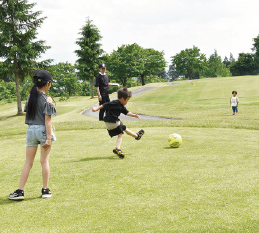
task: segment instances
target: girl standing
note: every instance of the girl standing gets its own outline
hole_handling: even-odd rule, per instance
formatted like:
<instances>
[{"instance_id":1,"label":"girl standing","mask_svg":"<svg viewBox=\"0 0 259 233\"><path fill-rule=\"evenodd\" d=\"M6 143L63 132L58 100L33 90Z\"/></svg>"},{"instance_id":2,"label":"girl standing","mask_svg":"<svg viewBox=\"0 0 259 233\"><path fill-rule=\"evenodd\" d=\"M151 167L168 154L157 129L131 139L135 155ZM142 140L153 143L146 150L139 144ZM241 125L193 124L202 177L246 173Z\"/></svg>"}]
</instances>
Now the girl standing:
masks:
<instances>
[{"instance_id":1,"label":"girl standing","mask_svg":"<svg viewBox=\"0 0 259 233\"><path fill-rule=\"evenodd\" d=\"M30 94L25 105L24 110L26 113L25 123L28 124L28 127L26 135L26 160L22 172L19 184L19 188L8 196L10 200L24 200L24 192L23 190L33 164L39 143L41 146L41 156L40 160L42 167L43 188L42 189L42 198L46 198L51 197L51 193L48 187L48 183L50 171L49 164L49 159L51 147L51 142L57 140L52 130L51 116L56 114L56 110L52 102L52 98L45 94L51 86L51 82L56 80L51 79L51 74L45 70L39 70L34 73L33 80L34 85L31 90Z\"/></svg>"}]
</instances>

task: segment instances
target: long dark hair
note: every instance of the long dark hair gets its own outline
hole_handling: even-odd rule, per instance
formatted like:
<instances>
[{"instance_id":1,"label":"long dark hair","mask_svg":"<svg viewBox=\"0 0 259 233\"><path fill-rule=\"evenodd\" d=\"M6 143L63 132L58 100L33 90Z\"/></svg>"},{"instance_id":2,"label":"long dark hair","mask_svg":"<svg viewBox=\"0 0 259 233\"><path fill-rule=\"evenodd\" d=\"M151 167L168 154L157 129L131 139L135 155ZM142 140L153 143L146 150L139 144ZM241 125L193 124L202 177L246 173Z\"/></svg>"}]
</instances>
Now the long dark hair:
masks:
<instances>
[{"instance_id":1,"label":"long dark hair","mask_svg":"<svg viewBox=\"0 0 259 233\"><path fill-rule=\"evenodd\" d=\"M29 120L33 120L35 117L36 112L37 104L39 93L37 89L37 87L42 87L46 85L48 81L42 80L37 78L39 77L35 76L34 75L33 80L34 86L31 88L29 101L28 102L26 115Z\"/></svg>"}]
</instances>

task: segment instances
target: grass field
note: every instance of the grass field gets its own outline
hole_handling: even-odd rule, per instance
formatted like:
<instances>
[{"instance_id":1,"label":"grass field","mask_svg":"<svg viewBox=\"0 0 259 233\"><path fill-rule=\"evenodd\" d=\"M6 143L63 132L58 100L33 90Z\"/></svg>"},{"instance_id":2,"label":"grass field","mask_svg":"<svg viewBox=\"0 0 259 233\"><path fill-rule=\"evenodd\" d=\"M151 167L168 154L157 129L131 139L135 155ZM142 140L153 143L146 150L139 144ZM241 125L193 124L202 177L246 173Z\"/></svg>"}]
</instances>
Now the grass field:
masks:
<instances>
[{"instance_id":1,"label":"grass field","mask_svg":"<svg viewBox=\"0 0 259 233\"><path fill-rule=\"evenodd\" d=\"M258 76L249 76L198 80L192 82L182 82L178 85L166 86L160 85L156 90L131 98L127 107L130 111L143 114L175 118L179 120L123 122L136 133L142 127L145 131L145 136L138 142L125 134L121 148L127 156L122 160L112 154L116 139L108 136L103 123L96 119L80 115L80 112L96 103L97 99L86 97L74 97L66 102L56 101L58 116L52 118L58 140L53 144L50 160L51 172L49 187L53 194L52 198L43 200L40 196L42 187L41 168L38 154L25 187L25 200L21 202L8 201L8 195L17 188L25 157L25 139L26 127L23 116L14 116L17 112L16 103L0 105L0 152L0 203L1 209L0 232L172 232L259 232L259 196L258 192L259 162L258 158L259 144L259 109ZM238 116L232 116L229 102L233 89L237 90L240 103ZM179 148L170 148L166 140L170 133L179 133L184 140Z\"/></svg>"}]
</instances>

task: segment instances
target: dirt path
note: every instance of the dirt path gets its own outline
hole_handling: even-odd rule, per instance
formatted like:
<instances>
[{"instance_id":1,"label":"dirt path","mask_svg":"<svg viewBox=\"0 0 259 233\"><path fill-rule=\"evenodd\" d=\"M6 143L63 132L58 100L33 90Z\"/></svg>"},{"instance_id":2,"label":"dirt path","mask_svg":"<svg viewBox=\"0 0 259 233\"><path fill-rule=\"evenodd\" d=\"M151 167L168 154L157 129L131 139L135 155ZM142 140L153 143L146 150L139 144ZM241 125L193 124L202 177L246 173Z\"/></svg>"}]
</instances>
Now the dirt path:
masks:
<instances>
[{"instance_id":1,"label":"dirt path","mask_svg":"<svg viewBox=\"0 0 259 233\"><path fill-rule=\"evenodd\" d=\"M138 120L174 120L174 118L159 117L155 116L143 115L139 114L140 118L140 119L135 118L127 116L121 113L120 118L122 121L125 120L133 121ZM162 86L156 86L152 87L141 87L138 89L134 91L132 91L132 95L133 97L144 93L155 89ZM97 112L92 112L92 107L89 108L81 113L83 115L91 116L92 117L99 118L99 111ZM179 84L181 83L168 83L168 85L172 85ZM117 97L113 98L112 97L111 101L117 99ZM100 104L96 104L93 106L97 106Z\"/></svg>"}]
</instances>

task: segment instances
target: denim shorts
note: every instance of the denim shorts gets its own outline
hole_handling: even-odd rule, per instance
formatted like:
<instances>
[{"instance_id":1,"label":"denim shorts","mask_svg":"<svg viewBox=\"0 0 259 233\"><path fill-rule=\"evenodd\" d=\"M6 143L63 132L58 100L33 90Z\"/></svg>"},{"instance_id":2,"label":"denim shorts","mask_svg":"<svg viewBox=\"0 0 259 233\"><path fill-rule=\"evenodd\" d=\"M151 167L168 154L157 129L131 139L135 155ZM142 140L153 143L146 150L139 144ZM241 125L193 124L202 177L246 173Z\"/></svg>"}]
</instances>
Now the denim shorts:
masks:
<instances>
[{"instance_id":1,"label":"denim shorts","mask_svg":"<svg viewBox=\"0 0 259 233\"><path fill-rule=\"evenodd\" d=\"M234 112L238 113L236 112L238 112L238 107L236 106L232 106L233 113Z\"/></svg>"},{"instance_id":2,"label":"denim shorts","mask_svg":"<svg viewBox=\"0 0 259 233\"><path fill-rule=\"evenodd\" d=\"M43 145L45 144L47 137L46 133L46 129L45 125L28 125L28 128L26 134L26 147L37 146L39 145L37 144ZM52 139L52 141L56 141L56 137L52 130L51 134Z\"/></svg>"}]
</instances>

